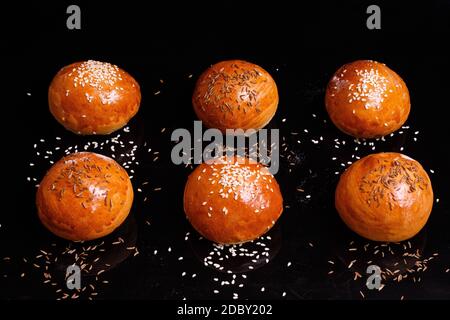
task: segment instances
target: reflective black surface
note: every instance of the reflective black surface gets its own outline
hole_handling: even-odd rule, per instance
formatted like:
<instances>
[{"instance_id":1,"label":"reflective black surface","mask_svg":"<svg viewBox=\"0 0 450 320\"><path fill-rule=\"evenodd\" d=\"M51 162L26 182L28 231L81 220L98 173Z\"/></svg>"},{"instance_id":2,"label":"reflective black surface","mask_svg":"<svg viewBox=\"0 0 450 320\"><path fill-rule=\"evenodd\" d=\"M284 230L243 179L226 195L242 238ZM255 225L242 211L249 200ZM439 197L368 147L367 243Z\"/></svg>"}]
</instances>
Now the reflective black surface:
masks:
<instances>
[{"instance_id":1,"label":"reflective black surface","mask_svg":"<svg viewBox=\"0 0 450 320\"><path fill-rule=\"evenodd\" d=\"M450 236L448 122L449 55L445 44L449 38L449 5L440 0L423 7L386 5L382 10L382 30L370 31L365 28L365 6L361 4L332 5L323 3L295 8L275 7L268 10L227 7L195 12L156 7L148 9L122 5L82 7L83 20L82 31L65 30L65 6L61 4L16 11L15 32L8 32L3 52L11 90L2 93L6 98L4 120L4 187L7 191L0 219L0 299L233 299L450 299ZM285 209L275 228L264 239L232 249L217 247L198 236L185 219L182 206L183 187L192 167L176 166L170 161L171 132L178 127L192 131L195 118L190 102L196 77L213 62L232 58L244 59L260 65L272 74L278 86L280 97L279 110L267 128L279 129L282 140L280 169L276 176L283 194ZM380 151L400 151L420 161L430 175L436 199L431 216L425 228L409 242L387 245L367 241L350 232L339 218L333 204L334 189L340 173L357 157ZM58 160L69 147L110 155L126 166L135 188L135 199L131 215L122 227L109 237L89 243L74 244L55 238L40 225L34 204L35 186L53 162ZM131 73L141 85L143 98L140 111L125 129L104 137L78 137L64 130L48 112L47 89L53 75L64 65L83 59L95 59L114 63ZM384 141L357 142L337 130L328 119L323 102L326 83L336 69L345 63L357 59L372 59L384 62L403 77L411 93L412 111L405 127ZM64 286L65 267L76 261L86 264L82 279L83 292L75 293ZM385 286L381 291L366 289L366 267L372 263L391 270L382 282Z\"/></svg>"}]
</instances>

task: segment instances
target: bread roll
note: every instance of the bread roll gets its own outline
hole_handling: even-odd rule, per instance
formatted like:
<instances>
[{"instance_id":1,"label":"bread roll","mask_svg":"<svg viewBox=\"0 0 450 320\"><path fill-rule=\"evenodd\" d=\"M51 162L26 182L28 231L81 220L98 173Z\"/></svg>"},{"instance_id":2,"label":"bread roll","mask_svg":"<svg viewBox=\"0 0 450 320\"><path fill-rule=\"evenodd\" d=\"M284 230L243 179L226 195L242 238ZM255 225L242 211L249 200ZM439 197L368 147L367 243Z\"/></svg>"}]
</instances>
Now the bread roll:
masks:
<instances>
[{"instance_id":1,"label":"bread roll","mask_svg":"<svg viewBox=\"0 0 450 320\"><path fill-rule=\"evenodd\" d=\"M95 153L85 152L71 154L61 159L51 167L40 183L37 193L36 200L38 215L44 226L54 234L65 239L76 241L96 239L107 235L114 231L127 217L131 208L133 200L133 190L131 182L126 171L112 159Z\"/></svg>"},{"instance_id":2,"label":"bread roll","mask_svg":"<svg viewBox=\"0 0 450 320\"><path fill-rule=\"evenodd\" d=\"M283 200L278 184L267 168L247 158L234 157L232 158L221 158L199 165L189 177L185 187L184 196L184 210L188 219L196 230L207 239L222 244L233 244L245 242L256 239L268 231L275 223L283 211Z\"/></svg>"},{"instance_id":3,"label":"bread roll","mask_svg":"<svg viewBox=\"0 0 450 320\"><path fill-rule=\"evenodd\" d=\"M63 68L57 73L50 85L48 95L50 111L57 121L67 129L75 133L83 135L100 134L109 134L123 127L138 111L141 99L140 86L127 72L112 64L97 61L89 60L87 61L74 63Z\"/></svg>"},{"instance_id":4,"label":"bread roll","mask_svg":"<svg viewBox=\"0 0 450 320\"><path fill-rule=\"evenodd\" d=\"M353 163L341 176L335 194L335 205L342 219L351 230L368 239L376 241L395 242L409 239L418 233L426 223L433 207L433 192L431 182L427 174L418 162L404 155L397 153L380 153L367 156Z\"/></svg>"},{"instance_id":5,"label":"bread roll","mask_svg":"<svg viewBox=\"0 0 450 320\"><path fill-rule=\"evenodd\" d=\"M198 117L207 127L216 128L225 133L226 129L253 129L257 130L263 127L270 122L276 111L278 104L278 94L277 87L274 81L267 71L256 65L245 61L237 60L230 60L217 63L205 71L200 77L197 82L192 99L194 110Z\"/></svg>"},{"instance_id":6,"label":"bread roll","mask_svg":"<svg viewBox=\"0 0 450 320\"><path fill-rule=\"evenodd\" d=\"M374 138L388 135L401 127L407 119L410 111L410 97L406 85L398 75L384 64L370 60L361 60L344 65L334 74L327 87L325 101L327 111L333 123L343 132L358 138Z\"/></svg>"}]
</instances>

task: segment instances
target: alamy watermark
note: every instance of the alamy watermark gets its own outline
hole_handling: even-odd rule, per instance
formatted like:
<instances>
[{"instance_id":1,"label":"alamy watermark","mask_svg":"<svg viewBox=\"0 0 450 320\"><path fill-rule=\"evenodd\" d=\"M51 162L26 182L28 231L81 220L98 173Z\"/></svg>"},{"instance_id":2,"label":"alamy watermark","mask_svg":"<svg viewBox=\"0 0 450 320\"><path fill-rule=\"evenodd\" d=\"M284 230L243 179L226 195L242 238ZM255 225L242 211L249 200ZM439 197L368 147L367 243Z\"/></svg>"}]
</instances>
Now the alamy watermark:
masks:
<instances>
[{"instance_id":1,"label":"alamy watermark","mask_svg":"<svg viewBox=\"0 0 450 320\"><path fill-rule=\"evenodd\" d=\"M75 264L74 264L67 266L66 273L66 278L65 276L66 281L66 285L69 290L73 290L75 289L80 290L81 288L81 270L79 266Z\"/></svg>"},{"instance_id":2,"label":"alamy watermark","mask_svg":"<svg viewBox=\"0 0 450 320\"><path fill-rule=\"evenodd\" d=\"M81 30L81 9L79 5L72 4L67 7L66 12L69 16L67 18L66 23L66 27L70 30ZM369 15L366 21L366 25L369 30L377 30L381 29L381 8L377 5L369 5L366 10L366 13Z\"/></svg>"},{"instance_id":3,"label":"alamy watermark","mask_svg":"<svg viewBox=\"0 0 450 320\"><path fill-rule=\"evenodd\" d=\"M81 10L79 6L77 5L69 5L66 10L66 13L69 14L69 15L66 21L66 25L69 30L75 30L73 29L80 30L81 28Z\"/></svg>"},{"instance_id":4,"label":"alamy watermark","mask_svg":"<svg viewBox=\"0 0 450 320\"><path fill-rule=\"evenodd\" d=\"M267 166L271 174L277 174L279 167L279 129L261 129L257 131L253 129L244 130L242 129L227 129L224 135L219 129L208 129L203 132L202 121L194 121L194 127L193 136L189 130L182 128L175 129L172 133L171 138L176 144L173 148L171 154L171 159L174 164L199 164L223 156L229 157L234 156L248 157ZM210 144L204 146L205 142Z\"/></svg>"},{"instance_id":5,"label":"alamy watermark","mask_svg":"<svg viewBox=\"0 0 450 320\"><path fill-rule=\"evenodd\" d=\"M366 23L366 25L369 30L380 29L381 29L381 10L379 6L377 5L371 5L367 7L366 13L371 15L367 18Z\"/></svg>"},{"instance_id":6,"label":"alamy watermark","mask_svg":"<svg viewBox=\"0 0 450 320\"><path fill-rule=\"evenodd\" d=\"M377 289L378 291L381 287L381 270L379 266L375 265L369 265L366 270L366 273L370 275L367 279L366 282L366 287L370 290Z\"/></svg>"}]
</instances>

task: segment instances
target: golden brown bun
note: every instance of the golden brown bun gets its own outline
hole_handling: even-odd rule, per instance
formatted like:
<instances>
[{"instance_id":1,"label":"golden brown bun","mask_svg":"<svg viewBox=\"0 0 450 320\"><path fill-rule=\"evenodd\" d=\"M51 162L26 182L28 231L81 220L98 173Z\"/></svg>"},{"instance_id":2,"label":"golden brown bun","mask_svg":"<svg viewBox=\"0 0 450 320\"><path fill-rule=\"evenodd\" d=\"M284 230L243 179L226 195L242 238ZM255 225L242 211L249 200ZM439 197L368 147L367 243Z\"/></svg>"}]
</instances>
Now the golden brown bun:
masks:
<instances>
[{"instance_id":1,"label":"golden brown bun","mask_svg":"<svg viewBox=\"0 0 450 320\"><path fill-rule=\"evenodd\" d=\"M267 71L256 65L251 63L239 60L231 60L217 63L205 71L198 80L195 88L192 100L194 109L199 119L203 121L207 127L220 129L223 133L227 129L253 129L257 130L263 127L270 122L276 111L278 104L278 94L277 87L274 81Z\"/></svg>"},{"instance_id":2,"label":"golden brown bun","mask_svg":"<svg viewBox=\"0 0 450 320\"><path fill-rule=\"evenodd\" d=\"M387 135L399 129L407 120L410 110L410 101L408 89L401 78L384 64L369 60L361 60L344 65L334 74L327 87L325 99L326 108L331 119L338 128L349 135L360 138L373 138Z\"/></svg>"},{"instance_id":3,"label":"golden brown bun","mask_svg":"<svg viewBox=\"0 0 450 320\"><path fill-rule=\"evenodd\" d=\"M196 230L206 238L217 243L226 244L234 244L254 240L268 231L275 223L283 211L282 197L278 184L267 168L247 158L235 157L217 159L209 163L204 163L198 166L189 177L185 187L184 196L184 210L188 219Z\"/></svg>"},{"instance_id":4,"label":"golden brown bun","mask_svg":"<svg viewBox=\"0 0 450 320\"><path fill-rule=\"evenodd\" d=\"M369 240L395 242L408 239L417 234L424 226L431 212L433 203L433 192L431 182L427 174L418 162L404 155L397 153L380 153L367 156L354 163L342 174L335 193L335 206L341 217L350 229Z\"/></svg>"},{"instance_id":5,"label":"golden brown bun","mask_svg":"<svg viewBox=\"0 0 450 320\"><path fill-rule=\"evenodd\" d=\"M133 77L123 70L112 64L90 60L88 61L74 63L63 68L57 73L50 85L48 95L50 111L57 121L67 129L75 133L84 135L95 134L108 134L123 127L138 111L141 99L140 87Z\"/></svg>"},{"instance_id":6,"label":"golden brown bun","mask_svg":"<svg viewBox=\"0 0 450 320\"><path fill-rule=\"evenodd\" d=\"M133 200L133 190L131 182L126 171L112 159L95 153L81 152L66 156L53 165L42 180L38 189L36 200L39 218L46 228L56 235L66 239L76 241L96 239L107 235L114 231L128 216Z\"/></svg>"}]
</instances>

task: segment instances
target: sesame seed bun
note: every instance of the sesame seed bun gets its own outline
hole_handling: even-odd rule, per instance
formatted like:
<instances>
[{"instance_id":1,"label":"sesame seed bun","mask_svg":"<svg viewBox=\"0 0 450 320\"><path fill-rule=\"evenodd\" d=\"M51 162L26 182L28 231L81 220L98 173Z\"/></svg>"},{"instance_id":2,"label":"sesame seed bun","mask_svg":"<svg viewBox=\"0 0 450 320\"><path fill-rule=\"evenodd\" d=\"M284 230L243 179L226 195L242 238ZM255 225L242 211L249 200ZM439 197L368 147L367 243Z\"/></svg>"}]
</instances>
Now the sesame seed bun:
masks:
<instances>
[{"instance_id":1,"label":"sesame seed bun","mask_svg":"<svg viewBox=\"0 0 450 320\"><path fill-rule=\"evenodd\" d=\"M410 99L408 90L403 80L393 71L384 64L370 60L360 60L342 66L333 76L328 84L325 97L325 103L327 111L332 121L341 131L358 138L374 138L387 135L399 129L407 120L410 110Z\"/></svg>"},{"instance_id":2,"label":"sesame seed bun","mask_svg":"<svg viewBox=\"0 0 450 320\"><path fill-rule=\"evenodd\" d=\"M217 63L206 70L199 78L196 84L192 99L194 110L200 120L204 122L207 127L220 129L223 133L227 129L253 129L257 130L263 127L270 122L276 111L278 104L278 92L275 82L267 71L256 65L245 61L237 60L230 60Z\"/></svg>"},{"instance_id":3,"label":"sesame seed bun","mask_svg":"<svg viewBox=\"0 0 450 320\"><path fill-rule=\"evenodd\" d=\"M107 63L90 60L88 61L74 63L63 68L56 74L49 87L48 98L50 111L57 121L67 129L75 133L84 135L99 134L108 134L122 128L138 111L141 99L140 86L128 73L114 65Z\"/></svg>"},{"instance_id":4,"label":"sesame seed bun","mask_svg":"<svg viewBox=\"0 0 450 320\"><path fill-rule=\"evenodd\" d=\"M396 242L408 239L414 236L424 227L431 212L433 204L433 192L431 182L427 174L417 161L398 153L380 153L367 156L352 164L341 176L335 194L335 205L342 219L351 230L368 239L376 241Z\"/></svg>"},{"instance_id":5,"label":"sesame seed bun","mask_svg":"<svg viewBox=\"0 0 450 320\"><path fill-rule=\"evenodd\" d=\"M57 236L73 241L90 240L106 236L115 230L128 216L133 200L133 189L127 173L119 164L112 159L95 153L85 152L79 152L66 156L53 165L42 180L37 191L36 200L38 215L44 226Z\"/></svg>"},{"instance_id":6,"label":"sesame seed bun","mask_svg":"<svg viewBox=\"0 0 450 320\"><path fill-rule=\"evenodd\" d=\"M275 179L266 167L250 159L239 157L227 158L223 157L198 166L189 177L185 187L184 196L184 210L188 219L196 230L206 238L219 244L235 244L254 240L268 231L276 222L283 210L282 197L279 187Z\"/></svg>"}]
</instances>

